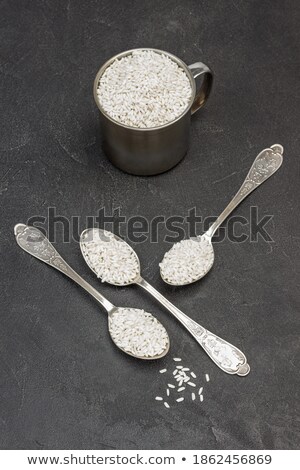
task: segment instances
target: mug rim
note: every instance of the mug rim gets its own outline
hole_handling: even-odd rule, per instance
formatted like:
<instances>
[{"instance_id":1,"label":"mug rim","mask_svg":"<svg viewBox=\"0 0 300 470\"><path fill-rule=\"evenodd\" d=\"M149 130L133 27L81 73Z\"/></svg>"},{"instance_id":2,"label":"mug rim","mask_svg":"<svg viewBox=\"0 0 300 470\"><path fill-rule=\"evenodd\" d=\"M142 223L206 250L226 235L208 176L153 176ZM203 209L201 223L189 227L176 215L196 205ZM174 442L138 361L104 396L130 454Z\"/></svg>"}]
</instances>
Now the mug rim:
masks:
<instances>
[{"instance_id":1,"label":"mug rim","mask_svg":"<svg viewBox=\"0 0 300 470\"><path fill-rule=\"evenodd\" d=\"M153 131L162 129L167 127L177 122L178 121L189 112L193 104L196 94L196 85L195 80L190 70L186 64L179 58L173 54L166 51L154 48L145 47L147 48L135 48L128 50L122 52L115 55L109 59L102 65L98 71L94 80L93 91L94 99L99 110L105 117L113 123L119 126L129 130L139 131L146 132ZM147 128L141 128L127 125L117 121L108 115L106 111L103 108L98 98L97 92L99 81L101 77L107 68L116 60L129 55L136 51L153 51L158 53L163 54L169 57L179 65L186 73L190 81L192 92L191 96L190 101L185 110L175 119L169 122L159 126Z\"/></svg>"}]
</instances>

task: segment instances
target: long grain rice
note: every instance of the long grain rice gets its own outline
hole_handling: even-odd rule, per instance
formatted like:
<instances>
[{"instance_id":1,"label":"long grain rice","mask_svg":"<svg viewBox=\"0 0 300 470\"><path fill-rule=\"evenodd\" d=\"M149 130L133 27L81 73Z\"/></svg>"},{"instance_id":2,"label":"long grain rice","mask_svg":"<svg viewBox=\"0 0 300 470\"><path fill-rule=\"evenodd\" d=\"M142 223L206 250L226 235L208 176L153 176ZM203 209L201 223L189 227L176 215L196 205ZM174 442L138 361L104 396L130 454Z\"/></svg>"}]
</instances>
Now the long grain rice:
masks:
<instances>
[{"instance_id":1,"label":"long grain rice","mask_svg":"<svg viewBox=\"0 0 300 470\"><path fill-rule=\"evenodd\" d=\"M113 233L106 231L102 232L96 229L89 231L89 238L82 243L84 254L88 259L96 274L102 281L118 285L127 285L133 282L137 277L140 271L139 261L133 250L124 242L115 238Z\"/></svg>"},{"instance_id":2,"label":"long grain rice","mask_svg":"<svg viewBox=\"0 0 300 470\"><path fill-rule=\"evenodd\" d=\"M165 254L161 263L159 264L161 273L163 279L170 284L177 285L187 284L193 282L204 275L212 266L214 259L214 253L211 244L207 241L205 237L199 237L192 239L184 240L173 245L173 247Z\"/></svg>"}]
</instances>

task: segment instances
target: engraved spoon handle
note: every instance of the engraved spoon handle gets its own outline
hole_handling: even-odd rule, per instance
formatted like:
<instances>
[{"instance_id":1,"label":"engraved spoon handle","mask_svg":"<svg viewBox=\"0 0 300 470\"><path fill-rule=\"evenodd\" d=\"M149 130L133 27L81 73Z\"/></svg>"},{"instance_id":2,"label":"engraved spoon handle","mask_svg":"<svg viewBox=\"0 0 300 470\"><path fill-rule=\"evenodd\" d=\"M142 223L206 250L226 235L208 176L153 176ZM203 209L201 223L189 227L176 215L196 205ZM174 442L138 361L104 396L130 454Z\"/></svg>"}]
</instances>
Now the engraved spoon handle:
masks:
<instances>
[{"instance_id":1,"label":"engraved spoon handle","mask_svg":"<svg viewBox=\"0 0 300 470\"><path fill-rule=\"evenodd\" d=\"M61 272L78 284L97 300L107 311L108 313L116 307L109 302L106 298L95 289L73 270L59 254L54 247L41 231L34 227L21 224L17 224L14 229L16 240L19 246L25 251Z\"/></svg>"},{"instance_id":2,"label":"engraved spoon handle","mask_svg":"<svg viewBox=\"0 0 300 470\"><path fill-rule=\"evenodd\" d=\"M225 209L207 231L205 235L211 238L219 227L235 208L253 191L257 188L279 169L282 163L283 148L280 144L276 144L268 148L263 150L258 154L251 167L241 187Z\"/></svg>"},{"instance_id":3,"label":"engraved spoon handle","mask_svg":"<svg viewBox=\"0 0 300 470\"><path fill-rule=\"evenodd\" d=\"M236 374L240 376L244 376L248 374L250 370L246 357L240 350L231 344L207 330L186 315L170 302L151 285L144 279L140 277L136 282L136 283L147 291L178 319L181 323L184 326L220 369L229 374Z\"/></svg>"}]
</instances>

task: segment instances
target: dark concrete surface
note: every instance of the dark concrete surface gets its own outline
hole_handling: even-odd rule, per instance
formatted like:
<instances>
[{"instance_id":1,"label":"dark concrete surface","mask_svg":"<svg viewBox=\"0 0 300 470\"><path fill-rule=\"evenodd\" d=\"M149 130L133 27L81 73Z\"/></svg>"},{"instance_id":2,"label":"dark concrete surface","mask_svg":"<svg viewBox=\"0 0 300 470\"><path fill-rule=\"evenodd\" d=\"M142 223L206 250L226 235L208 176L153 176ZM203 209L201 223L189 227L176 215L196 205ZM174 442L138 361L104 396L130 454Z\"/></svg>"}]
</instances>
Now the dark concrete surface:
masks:
<instances>
[{"instance_id":1,"label":"dark concrete surface","mask_svg":"<svg viewBox=\"0 0 300 470\"><path fill-rule=\"evenodd\" d=\"M38 449L298 449L300 444L299 381L299 328L300 324L299 271L300 267L299 196L299 4L297 0L152 1L0 0L0 83L1 105L0 140L0 193L1 213L0 236L0 411L1 449ZM46 216L49 206L65 217L79 216L80 231L86 227L86 216L95 216L103 206L109 214L117 206L127 218L138 214L150 220L157 215L185 217L192 206L204 217L218 214L237 190L254 158L261 149L278 142L285 147L283 167L236 210L235 214L249 218L250 206L259 206L259 216L274 215L267 227L273 243L260 239L256 242L233 243L228 240L216 244L216 261L213 270L201 283L176 289L164 285L159 276L158 263L170 245L163 240L168 231L162 223L159 227L159 243L134 243L142 262L144 276L194 319L238 346L246 353L252 370L247 379L226 375L216 367L180 325L152 299L137 288L116 288L98 283L83 261L76 241L63 244L61 225L56 228L56 247L75 269L117 305L142 306L157 315L169 330L172 342L171 354L159 363L138 362L118 352L108 338L106 314L91 298L60 274L21 251L14 241L13 226L35 215ZM93 79L100 65L114 54L130 48L148 46L170 51L189 63L202 59L215 71L215 86L207 106L193 118L189 153L182 163L164 175L148 178L135 177L122 173L109 163L102 151L97 109L92 96ZM173 355L179 356L201 376L209 372L212 381L205 387L205 398L202 404L189 401L167 410L154 400L164 382L158 371L162 366L171 367Z\"/></svg>"}]
</instances>

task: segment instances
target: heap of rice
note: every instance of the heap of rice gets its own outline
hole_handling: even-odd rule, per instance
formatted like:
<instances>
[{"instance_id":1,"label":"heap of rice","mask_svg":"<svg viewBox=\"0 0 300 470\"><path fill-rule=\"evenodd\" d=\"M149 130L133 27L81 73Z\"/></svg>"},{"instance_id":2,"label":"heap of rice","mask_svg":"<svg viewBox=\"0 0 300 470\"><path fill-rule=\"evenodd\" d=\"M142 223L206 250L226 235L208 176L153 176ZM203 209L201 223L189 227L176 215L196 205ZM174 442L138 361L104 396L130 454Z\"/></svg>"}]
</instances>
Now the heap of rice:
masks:
<instances>
[{"instance_id":1,"label":"heap of rice","mask_svg":"<svg viewBox=\"0 0 300 470\"><path fill-rule=\"evenodd\" d=\"M111 336L116 345L123 350L135 356L147 358L152 358L163 353L167 348L169 340L167 332L160 322L151 314L139 309L129 308L119 308L109 316L109 328Z\"/></svg>"},{"instance_id":2,"label":"heap of rice","mask_svg":"<svg viewBox=\"0 0 300 470\"><path fill-rule=\"evenodd\" d=\"M178 243L174 244L172 248L166 253L161 263L159 264L162 278L168 283L174 285L181 285L188 284L195 281L205 275L212 265L214 260L214 253L211 244L207 241L205 237L199 237L192 239L184 240Z\"/></svg>"},{"instance_id":3,"label":"heap of rice","mask_svg":"<svg viewBox=\"0 0 300 470\"><path fill-rule=\"evenodd\" d=\"M88 232L88 237L82 244L84 255L88 258L89 264L102 281L117 285L126 285L132 283L137 277L140 271L139 261L133 250L124 242L115 238L113 233L106 231L100 231L96 229Z\"/></svg>"}]
</instances>

